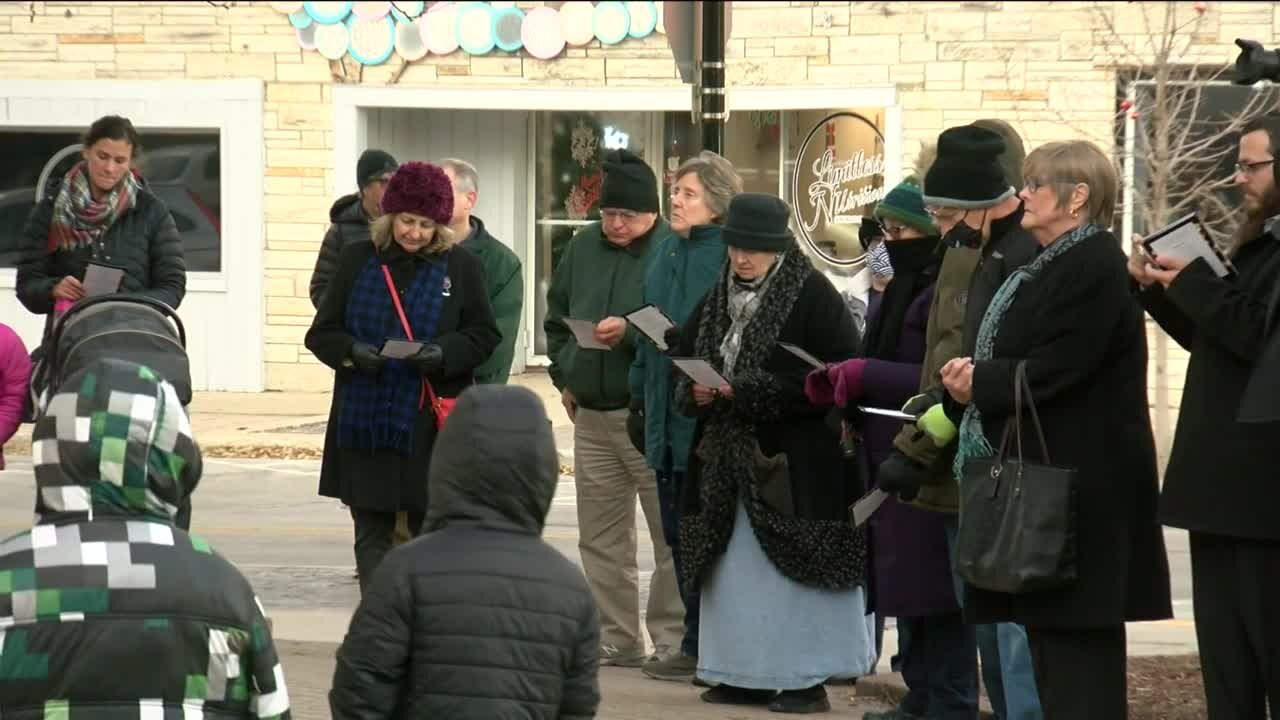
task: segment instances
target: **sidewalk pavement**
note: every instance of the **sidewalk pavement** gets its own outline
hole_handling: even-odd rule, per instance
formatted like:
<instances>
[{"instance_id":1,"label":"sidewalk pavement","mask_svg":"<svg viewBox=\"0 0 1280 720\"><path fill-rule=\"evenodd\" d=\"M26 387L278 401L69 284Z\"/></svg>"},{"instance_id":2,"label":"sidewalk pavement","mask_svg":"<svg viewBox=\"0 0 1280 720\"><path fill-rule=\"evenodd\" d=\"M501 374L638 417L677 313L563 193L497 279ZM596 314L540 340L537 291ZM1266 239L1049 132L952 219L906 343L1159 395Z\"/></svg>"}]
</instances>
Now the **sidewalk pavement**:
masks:
<instances>
[{"instance_id":1,"label":"sidewalk pavement","mask_svg":"<svg viewBox=\"0 0 1280 720\"><path fill-rule=\"evenodd\" d=\"M189 408L194 432L203 452L209 457L291 459L316 459L322 455L325 426L330 408L332 392L269 392L260 393L196 392ZM533 369L526 373L512 377L511 383L529 388L541 397L553 422L562 466L572 467L573 427L545 370ZM6 447L6 452L16 456L30 454L30 425L25 425Z\"/></svg>"}]
</instances>

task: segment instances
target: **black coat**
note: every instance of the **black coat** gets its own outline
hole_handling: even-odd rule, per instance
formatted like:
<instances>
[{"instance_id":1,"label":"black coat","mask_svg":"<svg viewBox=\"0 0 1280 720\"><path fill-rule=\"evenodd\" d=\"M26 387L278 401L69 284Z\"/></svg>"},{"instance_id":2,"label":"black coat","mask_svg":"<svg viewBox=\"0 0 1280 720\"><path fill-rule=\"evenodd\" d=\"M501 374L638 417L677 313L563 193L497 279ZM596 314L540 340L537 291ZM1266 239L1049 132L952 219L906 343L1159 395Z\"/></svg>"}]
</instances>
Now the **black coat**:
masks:
<instances>
[{"instance_id":1,"label":"black coat","mask_svg":"<svg viewBox=\"0 0 1280 720\"><path fill-rule=\"evenodd\" d=\"M1176 431L1161 497L1161 518L1165 524L1193 531L1244 538L1280 540L1280 487L1271 451L1280 435L1280 422L1237 423L1237 415L1253 365L1263 353L1268 299L1280 278L1280 242L1268 234L1240 248L1233 261L1239 274L1234 279L1220 280L1202 260L1186 266L1166 291L1156 286L1140 293L1141 302L1160 326L1190 354Z\"/></svg>"},{"instance_id":2,"label":"black coat","mask_svg":"<svg viewBox=\"0 0 1280 720\"><path fill-rule=\"evenodd\" d=\"M350 507L388 512L425 510L427 506L427 471L436 434L434 415L429 403L419 414L409 457L392 450L360 450L340 448L338 440L342 403L348 380L356 370L346 366L354 340L344 327L348 298L361 269L377 249L370 243L351 243L342 249L335 274L305 340L306 347L322 362L336 371L334 392L325 440L319 490L322 496L338 498ZM483 273L478 261L466 250L456 246L449 251L449 295L443 303L436 337L431 340L443 348L444 368L429 379L437 396L451 399L474 382L473 372L497 346L500 338L485 289ZM410 287L416 273L428 270L430 261L420 256L407 255L393 241L383 254L398 288Z\"/></svg>"},{"instance_id":3,"label":"black coat","mask_svg":"<svg viewBox=\"0 0 1280 720\"><path fill-rule=\"evenodd\" d=\"M1035 627L1102 627L1172 617L1168 563L1157 513L1158 480L1156 456L1147 403L1147 348L1142 311L1130 296L1125 256L1112 233L1102 232L1085 239L1045 266L1038 277L1022 285L997 332L992 360L976 363L973 384L974 403L982 413L985 432L994 445L1014 410L1014 373L1018 361L1025 360L1029 385L1043 424L1051 464L1078 470L1076 541L1078 579L1067 589L1015 595L966 588L965 615L969 623L1012 621ZM1024 412L1025 457L1036 462L1044 461L1032 423Z\"/></svg>"},{"instance_id":4,"label":"black coat","mask_svg":"<svg viewBox=\"0 0 1280 720\"><path fill-rule=\"evenodd\" d=\"M577 720L594 717L598 704L599 623L593 598L580 569L539 537L555 493L559 472L551 425L540 400L524 388L479 385L464 394L444 430L431 469L431 503L424 536L391 552L379 567L369 590L363 595L337 659L330 704L334 720L405 718L448 718L452 720Z\"/></svg>"},{"instance_id":5,"label":"black coat","mask_svg":"<svg viewBox=\"0 0 1280 720\"><path fill-rule=\"evenodd\" d=\"M151 297L177 310L185 296L186 271L182 241L170 212L161 200L143 185L138 191L135 204L112 224L97 243L71 250L48 251L49 234L58 186L51 187L49 195L34 208L23 232L23 250L18 262L16 289L20 302L34 314L51 314L54 306L51 290L62 278L71 275L82 281L89 261L94 260L124 268L120 291Z\"/></svg>"},{"instance_id":6,"label":"black coat","mask_svg":"<svg viewBox=\"0 0 1280 720\"><path fill-rule=\"evenodd\" d=\"M782 574L806 585L843 590L865 582L866 536L850 527L848 506L859 497L863 482L842 459L838 419L830 422L828 409L811 406L804 392L805 379L812 368L777 344L783 342L799 346L823 362L836 363L856 355L860 339L852 317L832 283L793 247L745 331L732 382L733 396L701 409L693 403L690 382L681 374L674 395L681 410L698 417L683 491L680 531L681 558L688 584L696 586L718 556L724 552L733 526L740 491L753 527L765 553ZM683 331L681 355L706 357L719 371L724 361L718 350L727 329L724 286L727 278L723 270L711 292L693 310ZM761 472L753 462L755 444L764 457L785 461L792 512L779 512L760 493Z\"/></svg>"},{"instance_id":7,"label":"black coat","mask_svg":"<svg viewBox=\"0 0 1280 720\"><path fill-rule=\"evenodd\" d=\"M364 212L361 196L356 193L340 197L332 206L330 212L331 225L325 233L309 285L309 292L313 305L318 311L325 293L337 268L342 248L353 242L371 242L370 218Z\"/></svg>"}]
</instances>

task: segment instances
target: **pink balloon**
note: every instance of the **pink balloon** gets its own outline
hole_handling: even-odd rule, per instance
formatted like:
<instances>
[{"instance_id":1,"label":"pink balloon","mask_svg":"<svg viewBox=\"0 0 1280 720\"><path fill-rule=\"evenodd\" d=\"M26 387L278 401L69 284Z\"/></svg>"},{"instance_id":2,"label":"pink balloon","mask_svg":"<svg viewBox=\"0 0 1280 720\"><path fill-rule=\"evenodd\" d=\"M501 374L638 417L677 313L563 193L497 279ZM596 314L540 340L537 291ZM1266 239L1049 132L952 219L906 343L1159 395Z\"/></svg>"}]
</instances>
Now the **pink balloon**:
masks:
<instances>
[{"instance_id":1,"label":"pink balloon","mask_svg":"<svg viewBox=\"0 0 1280 720\"><path fill-rule=\"evenodd\" d=\"M566 43L562 32L559 14L555 9L543 6L529 11L522 22L521 37L525 49L534 58L546 60L552 59L561 53Z\"/></svg>"}]
</instances>

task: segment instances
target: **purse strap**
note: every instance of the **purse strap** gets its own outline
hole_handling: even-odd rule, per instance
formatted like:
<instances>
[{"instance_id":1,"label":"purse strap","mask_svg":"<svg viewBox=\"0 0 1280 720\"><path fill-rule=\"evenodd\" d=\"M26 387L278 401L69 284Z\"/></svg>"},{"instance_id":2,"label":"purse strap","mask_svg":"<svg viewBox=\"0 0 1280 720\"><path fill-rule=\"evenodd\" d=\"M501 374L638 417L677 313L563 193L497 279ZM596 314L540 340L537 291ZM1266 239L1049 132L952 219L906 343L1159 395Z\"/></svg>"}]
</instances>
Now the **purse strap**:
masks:
<instances>
[{"instance_id":1,"label":"purse strap","mask_svg":"<svg viewBox=\"0 0 1280 720\"><path fill-rule=\"evenodd\" d=\"M415 341L412 330L400 300L399 294L387 265L382 262L381 267L385 281L402 327L408 340ZM423 409L428 396L434 409L438 404L438 400L430 381L423 373L421 377L422 387L420 395L419 410Z\"/></svg>"},{"instance_id":2,"label":"purse strap","mask_svg":"<svg viewBox=\"0 0 1280 720\"><path fill-rule=\"evenodd\" d=\"M1006 454L1011 432L1016 434L1017 449L1019 462L1023 462L1022 421L1023 395L1025 390L1026 403L1030 411L1032 420L1041 449L1043 462L1051 465L1043 429L1029 384L1026 373L1026 360L1018 362L1015 371L1015 410L1014 425L1012 429L1006 421L998 457L1002 464Z\"/></svg>"}]
</instances>

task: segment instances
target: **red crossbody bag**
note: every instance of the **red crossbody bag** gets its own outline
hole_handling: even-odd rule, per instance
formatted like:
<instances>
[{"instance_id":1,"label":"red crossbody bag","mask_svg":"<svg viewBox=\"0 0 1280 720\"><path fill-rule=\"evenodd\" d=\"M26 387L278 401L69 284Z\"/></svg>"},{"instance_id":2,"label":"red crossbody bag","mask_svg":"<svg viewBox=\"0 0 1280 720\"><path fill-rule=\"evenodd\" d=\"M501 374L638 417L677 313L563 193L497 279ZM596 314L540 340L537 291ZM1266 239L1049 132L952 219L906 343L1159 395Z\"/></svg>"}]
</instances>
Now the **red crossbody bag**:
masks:
<instances>
[{"instance_id":1,"label":"red crossbody bag","mask_svg":"<svg viewBox=\"0 0 1280 720\"><path fill-rule=\"evenodd\" d=\"M443 427L449 415L453 410L456 403L456 398L441 398L437 396L430 381L424 374L421 378L421 390L419 404L419 412L423 409L428 398L433 409L437 430ZM382 271L401 324L408 340L415 341L413 333L399 298L399 294L387 266L383 263Z\"/></svg>"}]
</instances>

